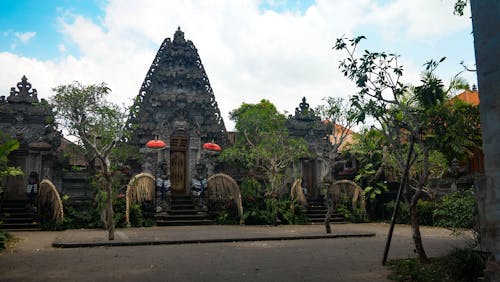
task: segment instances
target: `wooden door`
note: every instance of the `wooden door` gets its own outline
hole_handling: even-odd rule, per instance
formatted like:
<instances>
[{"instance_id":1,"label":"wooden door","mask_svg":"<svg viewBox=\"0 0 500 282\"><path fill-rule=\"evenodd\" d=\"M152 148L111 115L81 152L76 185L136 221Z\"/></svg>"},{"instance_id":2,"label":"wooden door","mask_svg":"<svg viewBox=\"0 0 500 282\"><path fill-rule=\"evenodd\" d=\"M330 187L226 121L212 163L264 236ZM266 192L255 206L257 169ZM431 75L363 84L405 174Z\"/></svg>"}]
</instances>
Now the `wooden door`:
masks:
<instances>
[{"instance_id":1,"label":"wooden door","mask_svg":"<svg viewBox=\"0 0 500 282\"><path fill-rule=\"evenodd\" d=\"M313 198L313 199L317 197L315 189L315 175L314 162L310 160L303 160L302 163L302 186L306 188L307 188L307 198Z\"/></svg>"},{"instance_id":2,"label":"wooden door","mask_svg":"<svg viewBox=\"0 0 500 282\"><path fill-rule=\"evenodd\" d=\"M187 159L188 137L184 136L172 136L170 142L171 140L170 163L170 172L171 188L173 193L178 194L184 194L186 190L187 174L187 166L188 162Z\"/></svg>"}]
</instances>

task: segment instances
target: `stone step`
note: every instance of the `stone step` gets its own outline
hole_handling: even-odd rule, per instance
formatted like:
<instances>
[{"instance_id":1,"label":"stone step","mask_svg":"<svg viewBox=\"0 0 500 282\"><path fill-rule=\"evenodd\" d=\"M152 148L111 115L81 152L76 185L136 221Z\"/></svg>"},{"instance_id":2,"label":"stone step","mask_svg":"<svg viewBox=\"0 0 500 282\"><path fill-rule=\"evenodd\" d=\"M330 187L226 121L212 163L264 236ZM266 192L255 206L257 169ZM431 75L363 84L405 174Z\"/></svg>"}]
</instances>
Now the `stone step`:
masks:
<instances>
[{"instance_id":1,"label":"stone step","mask_svg":"<svg viewBox=\"0 0 500 282\"><path fill-rule=\"evenodd\" d=\"M32 212L30 207L29 201L25 200L10 200L2 202L0 213L0 220L3 224L0 224L0 229L5 230L39 230L38 218L38 214Z\"/></svg>"},{"instance_id":2,"label":"stone step","mask_svg":"<svg viewBox=\"0 0 500 282\"><path fill-rule=\"evenodd\" d=\"M157 220L156 223L159 226L180 226L199 225L210 225L214 223L214 221L212 220L207 219L203 219L201 220Z\"/></svg>"},{"instance_id":3,"label":"stone step","mask_svg":"<svg viewBox=\"0 0 500 282\"><path fill-rule=\"evenodd\" d=\"M176 210L192 210L194 209L194 205L193 203L189 204L176 204L172 203L171 205L171 209Z\"/></svg>"},{"instance_id":4,"label":"stone step","mask_svg":"<svg viewBox=\"0 0 500 282\"><path fill-rule=\"evenodd\" d=\"M200 220L207 219L207 215L205 214L183 214L179 215L157 215L154 217L158 220L168 221L181 220Z\"/></svg>"},{"instance_id":5,"label":"stone step","mask_svg":"<svg viewBox=\"0 0 500 282\"><path fill-rule=\"evenodd\" d=\"M193 202L191 198L184 198L180 199L176 198L172 198L172 203L184 204L188 204Z\"/></svg>"},{"instance_id":6,"label":"stone step","mask_svg":"<svg viewBox=\"0 0 500 282\"><path fill-rule=\"evenodd\" d=\"M34 213L26 211L22 211L24 212L13 212L15 213L7 212L1 212L0 214L0 218L13 217L37 217L38 215Z\"/></svg>"},{"instance_id":7,"label":"stone step","mask_svg":"<svg viewBox=\"0 0 500 282\"><path fill-rule=\"evenodd\" d=\"M35 218L33 217L2 217L1 220L4 223L21 223L25 222L30 223L28 222L33 222Z\"/></svg>"},{"instance_id":8,"label":"stone step","mask_svg":"<svg viewBox=\"0 0 500 282\"><path fill-rule=\"evenodd\" d=\"M0 224L0 229L5 230L22 230L31 229L40 230L38 222L20 223L7 223L3 222L5 223Z\"/></svg>"},{"instance_id":9,"label":"stone step","mask_svg":"<svg viewBox=\"0 0 500 282\"><path fill-rule=\"evenodd\" d=\"M346 222L344 217L331 217L330 220L330 222L337 222L335 223L342 222ZM325 218L323 217L321 218L309 218L309 222L316 222L314 223L320 222L324 222Z\"/></svg>"},{"instance_id":10,"label":"stone step","mask_svg":"<svg viewBox=\"0 0 500 282\"><path fill-rule=\"evenodd\" d=\"M2 207L1 212L4 213L19 213L26 212L28 209L25 207Z\"/></svg>"},{"instance_id":11,"label":"stone step","mask_svg":"<svg viewBox=\"0 0 500 282\"><path fill-rule=\"evenodd\" d=\"M185 215L191 214L195 214L199 212L199 211L193 208L194 209L184 209L180 210L172 209L165 211L169 214L172 215L176 215L187 214Z\"/></svg>"}]
</instances>

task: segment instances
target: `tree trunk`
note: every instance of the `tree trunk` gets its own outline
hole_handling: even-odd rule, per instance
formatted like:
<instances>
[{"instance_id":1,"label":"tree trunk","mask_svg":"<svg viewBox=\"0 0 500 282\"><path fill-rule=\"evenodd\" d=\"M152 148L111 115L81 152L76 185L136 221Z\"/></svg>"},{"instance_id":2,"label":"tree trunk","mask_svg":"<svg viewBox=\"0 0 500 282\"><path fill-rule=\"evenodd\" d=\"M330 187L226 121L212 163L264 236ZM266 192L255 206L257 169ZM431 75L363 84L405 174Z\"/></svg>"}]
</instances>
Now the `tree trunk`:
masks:
<instances>
[{"instance_id":1,"label":"tree trunk","mask_svg":"<svg viewBox=\"0 0 500 282\"><path fill-rule=\"evenodd\" d=\"M417 204L419 198L421 198L417 195L415 195L410 202L410 208L409 206L410 212L411 225L412 237L414 242L415 250L421 263L429 263L429 260L424 249L421 236L418 220L417 209Z\"/></svg>"},{"instance_id":2,"label":"tree trunk","mask_svg":"<svg viewBox=\"0 0 500 282\"><path fill-rule=\"evenodd\" d=\"M333 212L334 207L333 206L333 200L330 193L327 190L326 196L325 194L326 198L325 202L327 206L327 212L325 216L324 224L325 224L326 233L330 234L331 233L331 229L330 222L331 216Z\"/></svg>"},{"instance_id":3,"label":"tree trunk","mask_svg":"<svg viewBox=\"0 0 500 282\"><path fill-rule=\"evenodd\" d=\"M108 240L114 240L114 222L113 218L114 216L112 198L112 181L110 176L108 172L106 172L105 177L106 182L107 202L107 220L108 236Z\"/></svg>"}]
</instances>

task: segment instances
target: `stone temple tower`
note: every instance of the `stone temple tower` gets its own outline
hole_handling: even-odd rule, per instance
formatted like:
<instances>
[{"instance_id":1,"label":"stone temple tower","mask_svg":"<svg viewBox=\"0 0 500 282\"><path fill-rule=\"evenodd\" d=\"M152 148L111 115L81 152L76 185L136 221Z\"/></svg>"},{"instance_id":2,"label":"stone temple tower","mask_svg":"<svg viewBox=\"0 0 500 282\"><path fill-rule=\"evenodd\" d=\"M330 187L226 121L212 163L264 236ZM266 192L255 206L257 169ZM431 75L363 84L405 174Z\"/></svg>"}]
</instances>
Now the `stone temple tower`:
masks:
<instances>
[{"instance_id":1,"label":"stone temple tower","mask_svg":"<svg viewBox=\"0 0 500 282\"><path fill-rule=\"evenodd\" d=\"M141 147L146 158L142 170L151 170L154 174L158 174L160 167L167 167L169 171L173 192L179 194L189 194L189 184L196 171L197 164L210 162L211 156L201 148L205 142L215 142L224 148L228 143L227 132L207 76L196 48L192 42L184 38L184 34L179 27L174 36L173 40L166 38L160 47L151 65L133 105L128 123L133 132L130 142ZM167 148L155 151L145 148L146 142L155 138L161 139L167 143Z\"/></svg>"}]
</instances>

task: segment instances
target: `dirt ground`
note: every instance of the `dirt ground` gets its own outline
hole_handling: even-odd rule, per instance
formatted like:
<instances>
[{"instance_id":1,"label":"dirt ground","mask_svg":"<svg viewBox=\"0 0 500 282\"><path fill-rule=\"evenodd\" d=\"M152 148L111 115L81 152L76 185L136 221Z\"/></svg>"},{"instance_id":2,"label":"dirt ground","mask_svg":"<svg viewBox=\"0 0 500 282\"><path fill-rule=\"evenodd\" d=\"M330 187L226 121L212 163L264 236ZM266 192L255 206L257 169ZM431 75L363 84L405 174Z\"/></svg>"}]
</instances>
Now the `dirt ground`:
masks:
<instances>
[{"instance_id":1,"label":"dirt ground","mask_svg":"<svg viewBox=\"0 0 500 282\"><path fill-rule=\"evenodd\" d=\"M18 240L12 247L0 254L0 281L386 281L388 270L381 263L388 225L380 223L354 224L336 225L334 230L374 232L376 236L359 238L340 238L282 241L237 242L198 244L81 248L60 249L51 247L52 242L64 234L64 232L17 232L13 234ZM448 229L422 227L424 245L429 256L438 256L455 247L461 247L470 242L468 238L453 236ZM414 257L409 226L397 225L388 259ZM218 232L223 235L225 228L230 232L236 232L234 227L213 226L211 227L186 227L180 228L164 227L153 229L156 233L165 232L176 234L202 232ZM308 226L279 227L294 232L322 227ZM244 232L246 228L236 229Z\"/></svg>"}]
</instances>

